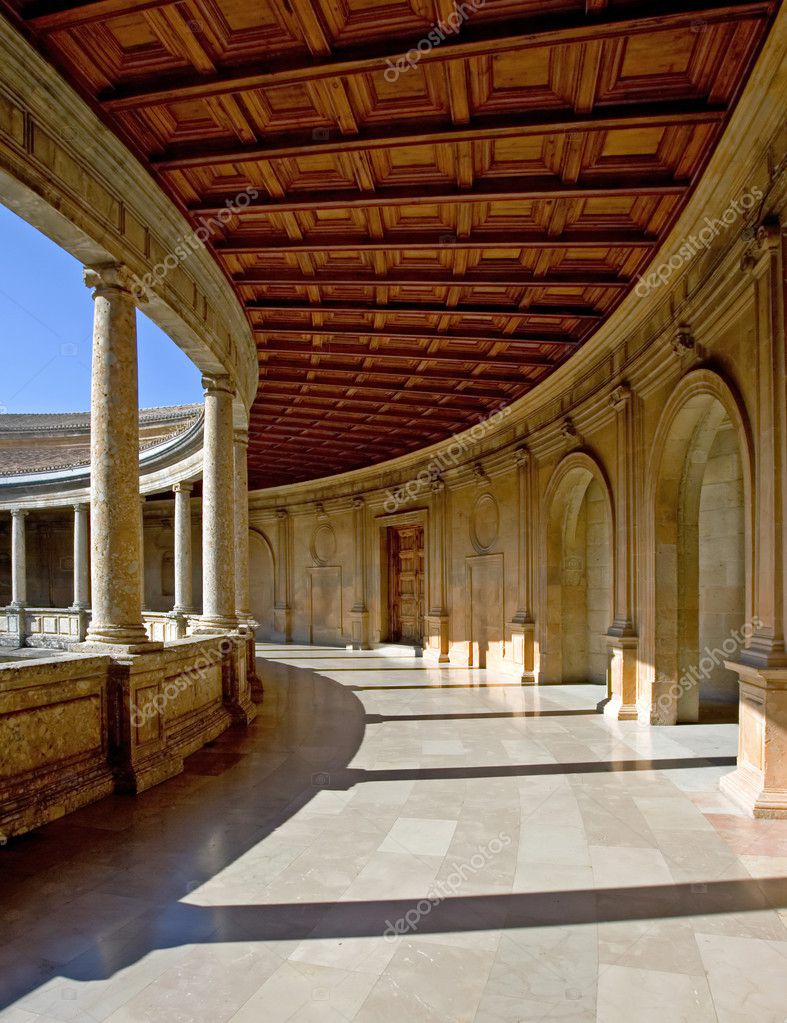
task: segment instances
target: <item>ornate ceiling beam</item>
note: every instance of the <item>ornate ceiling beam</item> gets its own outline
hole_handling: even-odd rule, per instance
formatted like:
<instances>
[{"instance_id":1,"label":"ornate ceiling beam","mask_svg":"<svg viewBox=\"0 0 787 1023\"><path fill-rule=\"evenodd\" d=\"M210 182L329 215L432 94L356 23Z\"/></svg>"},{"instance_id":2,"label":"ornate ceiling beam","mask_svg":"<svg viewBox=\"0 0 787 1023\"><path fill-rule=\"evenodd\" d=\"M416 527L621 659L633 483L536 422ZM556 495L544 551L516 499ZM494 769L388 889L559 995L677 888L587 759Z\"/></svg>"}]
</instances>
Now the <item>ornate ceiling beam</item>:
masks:
<instances>
[{"instance_id":1,"label":"ornate ceiling beam","mask_svg":"<svg viewBox=\"0 0 787 1023\"><path fill-rule=\"evenodd\" d=\"M241 146L203 143L173 147L149 158L158 171L200 169L228 164L286 159L307 159L312 156L340 155L373 150L482 141L493 141L534 136L573 134L580 132L644 129L674 125L719 124L726 118L727 106L692 100L606 109L603 113L578 114L571 111L538 113L531 111L525 116L486 118L462 125L424 128L398 127L342 136L338 131L323 138L313 135L281 136L275 141Z\"/></svg>"},{"instance_id":2,"label":"ornate ceiling beam","mask_svg":"<svg viewBox=\"0 0 787 1023\"><path fill-rule=\"evenodd\" d=\"M553 336L547 333L539 335L524 336L495 333L450 334L413 328L409 330L348 327L297 327L253 326L255 335L264 336L305 338L310 337L340 338L345 337L372 338L424 342L432 342L476 344L502 344L513 346L555 345L575 349L581 342L580 338L557 334ZM468 352L468 358L473 359L472 355Z\"/></svg>"},{"instance_id":3,"label":"ornate ceiling beam","mask_svg":"<svg viewBox=\"0 0 787 1023\"><path fill-rule=\"evenodd\" d=\"M384 383L373 380L357 380L358 376L374 377L373 371L362 372L327 369L323 366L312 368L302 366L277 368L261 364L261 384L263 388L268 380L307 386L313 382L304 379L305 373L314 372L322 377L352 374L351 381L337 380L328 384L335 392L354 389L382 392L436 396L452 396L458 393L471 398L486 398L507 403L519 397L530 389L526 380L511 381L501 384L491 381L490 386L495 390L484 390L468 385L484 383L483 378L472 377L456 379L452 387L441 387L430 383L424 384L410 382L413 378L404 383Z\"/></svg>"},{"instance_id":4,"label":"ornate ceiling beam","mask_svg":"<svg viewBox=\"0 0 787 1023\"><path fill-rule=\"evenodd\" d=\"M690 3L662 0L639 5L630 13L603 11L589 19L584 12L551 17L509 19L504 22L469 23L453 38L446 38L441 44L419 54L419 66L515 51L522 54L531 49L585 44L620 37L631 37L666 29L691 28L700 18L705 25L768 17L774 5L766 0L745 0L722 4L700 0ZM98 97L109 110L132 110L140 107L183 100L218 96L285 85L302 84L383 71L390 66L407 68L405 61L408 51L415 48L423 35L423 31L407 42L393 46L386 41L369 43L362 48L324 56L312 55L308 60L288 58L270 60L263 69L258 65L209 75L181 75L171 81L119 87Z\"/></svg>"},{"instance_id":5,"label":"ornate ceiling beam","mask_svg":"<svg viewBox=\"0 0 787 1023\"><path fill-rule=\"evenodd\" d=\"M442 351L431 352L424 350L416 352L411 349L393 349L389 347L372 349L357 345L343 345L332 342L323 347L307 346L294 342L273 344L266 342L264 346L258 347L258 355L296 355L321 356L337 358L373 359L377 361L406 361L417 362L426 361L455 366L465 374L468 365L515 371L529 367L554 367L559 360L532 353L527 353L512 359L507 352L505 357L490 357L477 354L449 353ZM368 370L357 370L357 372L371 372Z\"/></svg>"},{"instance_id":6,"label":"ornate ceiling beam","mask_svg":"<svg viewBox=\"0 0 787 1023\"><path fill-rule=\"evenodd\" d=\"M598 322L605 320L606 313L584 307L533 306L524 308L513 305L481 305L452 307L433 304L367 306L360 305L287 303L263 300L254 300L244 303L248 310L259 313L278 313L339 314L356 315L360 313L386 316L394 314L486 317L503 316L521 319L531 317L562 319L567 318Z\"/></svg>"},{"instance_id":7,"label":"ornate ceiling beam","mask_svg":"<svg viewBox=\"0 0 787 1023\"><path fill-rule=\"evenodd\" d=\"M272 270L249 270L233 276L235 285L285 285L301 287L342 287L348 285L375 288L404 286L417 287L439 287L465 289L473 287L540 289L552 287L575 287L579 289L593 288L621 290L629 288L633 280L609 274L587 272L581 275L562 273L550 273L542 277L509 273L481 274L476 273L466 276L453 276L449 273L437 274L430 271L403 273L389 273L376 277L353 272L331 271L310 277L286 271Z\"/></svg>"},{"instance_id":8,"label":"ornate ceiling beam","mask_svg":"<svg viewBox=\"0 0 787 1023\"><path fill-rule=\"evenodd\" d=\"M196 216L211 216L231 208L241 220L254 215L370 208L428 205L453 205L552 199L614 198L622 196L680 196L687 190L690 182L676 182L665 175L660 181L633 177L612 182L588 182L564 183L558 177L548 180L519 176L511 178L493 179L468 189L448 188L444 185L416 186L383 189L374 193L361 193L357 191L293 192L281 199L261 198L242 208L234 202L236 195L224 195L190 207L190 212Z\"/></svg>"},{"instance_id":9,"label":"ornate ceiling beam","mask_svg":"<svg viewBox=\"0 0 787 1023\"><path fill-rule=\"evenodd\" d=\"M520 386L530 382L525 374L530 367L526 362L516 365L510 373L476 374L472 372L462 375L447 368L430 368L414 370L400 369L382 369L378 366L364 368L350 367L340 367L332 364L332 353L327 353L323 357L319 351L301 353L310 358L320 358L319 363L305 363L294 358L287 359L280 353L271 353L274 359L260 363L261 372L266 379L275 378L279 372L292 372L298 374L317 372L323 376L341 378L349 376L372 377L376 380L400 382L398 386L406 387L409 380L446 381L458 386L464 382ZM291 356L296 353L286 353ZM428 358L419 361L428 361Z\"/></svg>"},{"instance_id":10,"label":"ornate ceiling beam","mask_svg":"<svg viewBox=\"0 0 787 1023\"><path fill-rule=\"evenodd\" d=\"M611 248L650 249L658 243L658 238L652 235L634 231L582 232L575 231L552 235L525 231L479 234L472 238L458 238L448 229L438 236L408 235L391 235L386 238L334 236L293 241L288 239L272 241L265 237L253 237L246 239L236 235L214 245L216 251L223 254L242 255L262 255L266 253L299 253L364 252L412 250L462 250L509 249L519 251L524 249Z\"/></svg>"}]
</instances>

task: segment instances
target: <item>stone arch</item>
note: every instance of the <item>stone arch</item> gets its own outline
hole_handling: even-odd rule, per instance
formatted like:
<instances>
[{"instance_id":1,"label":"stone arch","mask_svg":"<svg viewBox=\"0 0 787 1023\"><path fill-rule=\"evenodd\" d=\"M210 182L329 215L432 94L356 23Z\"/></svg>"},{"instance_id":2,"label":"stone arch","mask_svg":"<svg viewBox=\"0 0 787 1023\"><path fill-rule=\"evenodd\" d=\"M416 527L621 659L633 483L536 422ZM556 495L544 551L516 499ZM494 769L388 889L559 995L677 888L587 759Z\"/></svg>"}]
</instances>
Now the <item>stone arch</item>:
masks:
<instances>
[{"instance_id":1,"label":"stone arch","mask_svg":"<svg viewBox=\"0 0 787 1023\"><path fill-rule=\"evenodd\" d=\"M678 383L664 409L655 433L645 479L644 506L644 576L641 713L655 724L699 720L701 700L737 706L737 676L723 668L723 659L735 654L730 643L752 616L753 540L753 452L750 430L743 403L731 384L711 369L695 369ZM708 660L702 651L718 651Z\"/></svg>"},{"instance_id":2,"label":"stone arch","mask_svg":"<svg viewBox=\"0 0 787 1023\"><path fill-rule=\"evenodd\" d=\"M545 610L539 645L539 681L543 683L576 682L605 682L607 674L608 655L605 637L613 618L614 542L614 517L609 482L599 463L586 452L573 452L562 459L552 474L544 495L542 513L542 548L547 554L542 560L542 591Z\"/></svg>"},{"instance_id":3,"label":"stone arch","mask_svg":"<svg viewBox=\"0 0 787 1023\"><path fill-rule=\"evenodd\" d=\"M249 528L249 584L251 613L258 624L256 631L256 638L261 641L275 641L280 638L276 633L274 619L276 564L273 548L267 536L259 529Z\"/></svg>"}]
</instances>

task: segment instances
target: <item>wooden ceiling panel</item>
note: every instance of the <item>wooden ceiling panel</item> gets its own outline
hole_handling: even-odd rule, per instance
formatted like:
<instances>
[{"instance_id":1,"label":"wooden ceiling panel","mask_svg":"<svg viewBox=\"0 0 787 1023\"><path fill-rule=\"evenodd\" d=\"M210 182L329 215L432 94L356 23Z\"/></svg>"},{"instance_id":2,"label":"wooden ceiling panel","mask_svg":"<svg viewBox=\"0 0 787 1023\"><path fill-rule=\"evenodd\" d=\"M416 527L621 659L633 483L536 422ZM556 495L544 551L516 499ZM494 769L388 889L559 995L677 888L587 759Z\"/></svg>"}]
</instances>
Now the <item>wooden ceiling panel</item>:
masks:
<instances>
[{"instance_id":1,"label":"wooden ceiling panel","mask_svg":"<svg viewBox=\"0 0 787 1023\"><path fill-rule=\"evenodd\" d=\"M677 218L720 136L775 12L776 0L658 0L485 0L451 28L452 0L5 0L1 5L137 153L195 225L214 224L209 247L236 289L258 339L261 385L252 413L249 458L252 485L285 483L377 462L448 436L527 392L588 339L632 287ZM218 228L216 214L230 206L234 214Z\"/></svg>"}]
</instances>

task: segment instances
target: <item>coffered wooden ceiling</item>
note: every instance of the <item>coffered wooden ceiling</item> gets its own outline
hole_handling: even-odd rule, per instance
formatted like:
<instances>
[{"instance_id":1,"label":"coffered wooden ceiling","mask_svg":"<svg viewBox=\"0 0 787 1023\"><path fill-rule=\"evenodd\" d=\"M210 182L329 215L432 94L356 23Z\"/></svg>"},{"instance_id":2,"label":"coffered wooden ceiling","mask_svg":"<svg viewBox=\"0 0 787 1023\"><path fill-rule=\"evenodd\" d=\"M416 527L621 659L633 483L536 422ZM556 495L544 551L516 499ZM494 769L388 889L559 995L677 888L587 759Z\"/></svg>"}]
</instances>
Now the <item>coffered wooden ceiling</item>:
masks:
<instances>
[{"instance_id":1,"label":"coffered wooden ceiling","mask_svg":"<svg viewBox=\"0 0 787 1023\"><path fill-rule=\"evenodd\" d=\"M635 0L474 0L455 14L452 0L99 0L75 3L0 0L4 9L142 159L197 228L230 204L237 212L223 224L214 218L210 246L246 308L259 345L260 387L252 417L249 463L253 486L309 479L381 461L450 436L525 394L592 335L637 280L677 216L717 142L773 17L777 2L639 2ZM444 42L426 43L435 24L446 26ZM411 68L398 59L422 42ZM735 197L719 196L719 213Z\"/></svg>"}]
</instances>

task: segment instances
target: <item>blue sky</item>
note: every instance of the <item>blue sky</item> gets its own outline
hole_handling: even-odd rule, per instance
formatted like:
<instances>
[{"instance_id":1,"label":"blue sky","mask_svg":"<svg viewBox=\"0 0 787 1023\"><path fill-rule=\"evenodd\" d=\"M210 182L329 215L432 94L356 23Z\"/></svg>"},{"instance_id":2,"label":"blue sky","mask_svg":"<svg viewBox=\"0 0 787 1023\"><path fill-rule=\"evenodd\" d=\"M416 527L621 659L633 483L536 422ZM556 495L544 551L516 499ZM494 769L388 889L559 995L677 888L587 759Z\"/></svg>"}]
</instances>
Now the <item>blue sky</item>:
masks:
<instances>
[{"instance_id":1,"label":"blue sky","mask_svg":"<svg viewBox=\"0 0 787 1023\"><path fill-rule=\"evenodd\" d=\"M0 413L84 411L90 407L90 369L93 302L89 291L82 282L82 266L73 257L0 204ZM153 323L137 311L139 354L140 408L202 401L199 371L185 354Z\"/></svg>"}]
</instances>

